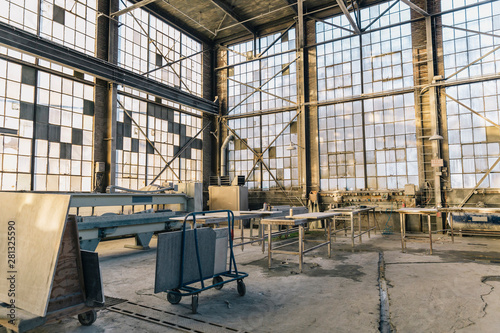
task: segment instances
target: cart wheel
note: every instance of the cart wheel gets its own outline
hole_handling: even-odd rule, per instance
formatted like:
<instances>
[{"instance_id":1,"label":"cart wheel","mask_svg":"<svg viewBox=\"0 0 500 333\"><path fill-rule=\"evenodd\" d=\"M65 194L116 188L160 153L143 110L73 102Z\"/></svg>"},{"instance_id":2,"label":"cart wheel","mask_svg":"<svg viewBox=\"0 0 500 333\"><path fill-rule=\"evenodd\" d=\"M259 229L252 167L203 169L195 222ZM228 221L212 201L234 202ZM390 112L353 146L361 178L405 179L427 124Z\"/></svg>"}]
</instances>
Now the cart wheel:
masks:
<instances>
[{"instance_id":1,"label":"cart wheel","mask_svg":"<svg viewBox=\"0 0 500 333\"><path fill-rule=\"evenodd\" d=\"M167 300L172 304L177 304L181 301L182 297L181 295L174 293L168 292L167 295ZM175 292L179 292L179 290L177 289L172 290Z\"/></svg>"},{"instance_id":2,"label":"cart wheel","mask_svg":"<svg viewBox=\"0 0 500 333\"><path fill-rule=\"evenodd\" d=\"M244 296L246 293L246 287L243 281L244 280L238 280L237 283L237 289L238 293L240 296Z\"/></svg>"},{"instance_id":3,"label":"cart wheel","mask_svg":"<svg viewBox=\"0 0 500 333\"><path fill-rule=\"evenodd\" d=\"M97 317L97 313L95 310L91 310L84 313L78 315L78 319L81 325L86 326L90 326L96 321Z\"/></svg>"},{"instance_id":4,"label":"cart wheel","mask_svg":"<svg viewBox=\"0 0 500 333\"><path fill-rule=\"evenodd\" d=\"M191 302L192 313L195 314L197 313L198 303L198 294L194 294L193 296L192 294L192 304Z\"/></svg>"},{"instance_id":5,"label":"cart wheel","mask_svg":"<svg viewBox=\"0 0 500 333\"><path fill-rule=\"evenodd\" d=\"M217 276L213 278L213 283L211 284L215 285L215 284L223 282L223 278L221 276ZM223 288L223 284L213 287L217 290L221 290Z\"/></svg>"}]
</instances>

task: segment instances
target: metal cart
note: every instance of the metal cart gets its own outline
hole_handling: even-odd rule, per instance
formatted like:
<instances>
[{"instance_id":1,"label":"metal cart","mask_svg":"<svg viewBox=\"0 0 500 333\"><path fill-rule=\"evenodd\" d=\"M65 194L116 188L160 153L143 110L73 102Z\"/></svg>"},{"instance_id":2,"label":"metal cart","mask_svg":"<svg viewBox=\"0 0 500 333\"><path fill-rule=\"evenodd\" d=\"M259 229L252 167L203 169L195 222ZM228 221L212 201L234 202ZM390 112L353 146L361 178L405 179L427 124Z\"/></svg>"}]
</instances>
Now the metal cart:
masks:
<instances>
[{"instance_id":1,"label":"metal cart","mask_svg":"<svg viewBox=\"0 0 500 333\"><path fill-rule=\"evenodd\" d=\"M167 300L172 304L178 304L184 296L192 296L191 308L193 313L197 313L199 293L212 288L219 290L226 284L235 281L237 282L237 290L240 296L245 296L246 288L243 279L249 275L238 270L233 250L234 222L234 213L229 210L216 210L218 211L196 212L190 213L184 217L182 230L176 235L169 233L160 234L157 253L155 293L167 291ZM220 228L213 230L209 228L196 228L196 217L207 213L227 213L228 229ZM224 263L222 271L214 269L216 233L222 234L224 230L226 238L222 238L225 243L219 243L219 250L223 247L223 253ZM166 283L162 272L169 272L175 275L176 287L170 288L165 286L172 285L172 277ZM191 259L197 264L189 269L195 273L186 278L185 270L187 265L192 264ZM186 230L186 224L188 220L193 226L193 230ZM199 241L201 237L204 248L200 253ZM229 266L227 271L227 249L229 249ZM212 285L206 285L205 280L212 279ZM162 235L170 237L167 242L162 240ZM179 269L178 274L170 272L177 267ZM201 283L201 288L195 287L195 283ZM179 263L175 262L175 257L180 258Z\"/></svg>"}]
</instances>

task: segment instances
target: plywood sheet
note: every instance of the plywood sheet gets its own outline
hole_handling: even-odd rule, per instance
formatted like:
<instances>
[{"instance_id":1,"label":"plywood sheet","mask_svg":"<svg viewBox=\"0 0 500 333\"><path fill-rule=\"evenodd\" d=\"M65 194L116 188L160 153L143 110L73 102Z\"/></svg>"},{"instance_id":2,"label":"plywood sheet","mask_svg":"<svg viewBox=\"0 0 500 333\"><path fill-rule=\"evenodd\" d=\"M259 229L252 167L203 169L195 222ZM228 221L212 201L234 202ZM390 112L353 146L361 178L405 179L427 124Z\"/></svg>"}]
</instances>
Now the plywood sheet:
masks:
<instances>
[{"instance_id":1,"label":"plywood sheet","mask_svg":"<svg viewBox=\"0 0 500 333\"><path fill-rule=\"evenodd\" d=\"M12 271L6 258L8 250L8 232L8 221L15 221L15 242L16 259L14 268L16 292L15 298L16 306L37 316L45 316L52 285L59 250L65 225L70 199L70 195L23 193L0 192L0 253L3 257L0 261L0 272L5 273ZM8 297L9 281L2 277L0 281L0 302L10 302L12 297Z\"/></svg>"},{"instance_id":2,"label":"plywood sheet","mask_svg":"<svg viewBox=\"0 0 500 333\"><path fill-rule=\"evenodd\" d=\"M162 233L158 235L156 266L155 287L155 293L161 292L174 289L179 286L181 258L182 231ZM214 274L214 267L216 232L210 228L197 228L198 246L203 278L211 278ZM187 230L184 257L184 270L183 283L195 282L200 280L195 247L194 230Z\"/></svg>"}]
</instances>

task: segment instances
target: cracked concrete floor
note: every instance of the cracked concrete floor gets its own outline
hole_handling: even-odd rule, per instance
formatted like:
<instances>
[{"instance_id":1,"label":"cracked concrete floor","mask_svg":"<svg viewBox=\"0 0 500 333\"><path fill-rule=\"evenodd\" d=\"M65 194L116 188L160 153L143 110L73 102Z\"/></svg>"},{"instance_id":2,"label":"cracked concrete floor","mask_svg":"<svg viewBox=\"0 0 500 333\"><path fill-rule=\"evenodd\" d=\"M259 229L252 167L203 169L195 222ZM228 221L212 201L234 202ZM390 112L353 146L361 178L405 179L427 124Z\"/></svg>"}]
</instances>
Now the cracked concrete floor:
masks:
<instances>
[{"instance_id":1,"label":"cracked concrete floor","mask_svg":"<svg viewBox=\"0 0 500 333\"><path fill-rule=\"evenodd\" d=\"M106 295L123 298L134 302L199 320L221 324L240 330L256 332L379 332L380 306L378 275L379 253L383 254L388 289L390 322L393 332L498 332L500 303L500 240L480 237L457 237L453 245L447 236L435 237L434 255L428 255L428 243L408 242L408 253L401 253L399 235L382 236L378 234L351 248L349 238L338 237L333 246L332 258L327 257L325 247L306 255L304 273L298 274L297 256L275 255L271 271L267 267L267 256L261 252L259 246L246 246L243 253L238 247L235 251L239 269L251 274L245 281L248 293L242 298L238 295L234 284L227 284L221 291L209 290L200 294L198 314L190 314L190 299L183 299L179 305L170 305L163 294L153 294L156 240L152 241L152 251L138 251L122 248L126 244L133 244L132 238L103 242L98 246ZM40 327L32 332L167 332L171 329L103 309L92 327L81 327L75 318L68 318L56 323Z\"/></svg>"}]
</instances>

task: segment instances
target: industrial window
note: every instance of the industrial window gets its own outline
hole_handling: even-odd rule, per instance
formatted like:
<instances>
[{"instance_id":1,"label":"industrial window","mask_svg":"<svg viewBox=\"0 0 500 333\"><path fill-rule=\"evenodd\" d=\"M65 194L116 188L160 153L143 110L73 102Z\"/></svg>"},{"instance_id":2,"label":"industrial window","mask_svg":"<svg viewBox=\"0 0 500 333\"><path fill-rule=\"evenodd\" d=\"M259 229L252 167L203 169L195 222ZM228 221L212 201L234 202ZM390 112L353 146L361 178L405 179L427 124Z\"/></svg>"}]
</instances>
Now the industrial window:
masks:
<instances>
[{"instance_id":1,"label":"industrial window","mask_svg":"<svg viewBox=\"0 0 500 333\"><path fill-rule=\"evenodd\" d=\"M362 39L363 71L364 93L398 90L405 88L413 87L414 83L413 74L413 63L411 33L411 24L405 24L403 25L363 34Z\"/></svg>"},{"instance_id":2,"label":"industrial window","mask_svg":"<svg viewBox=\"0 0 500 333\"><path fill-rule=\"evenodd\" d=\"M362 101L357 101L320 107L318 111L319 117L320 172L321 176L321 189L325 191L330 190L348 190L361 189L365 188L364 170L363 135L363 126Z\"/></svg>"},{"instance_id":3,"label":"industrial window","mask_svg":"<svg viewBox=\"0 0 500 333\"><path fill-rule=\"evenodd\" d=\"M228 111L233 114L245 113L261 109L260 104L261 96L260 92L256 92L252 87L258 88L261 84L260 75L260 61L254 61L239 65L229 68L228 73ZM242 43L230 47L231 51L227 52L229 65L236 64L253 58L253 41Z\"/></svg>"},{"instance_id":4,"label":"industrial window","mask_svg":"<svg viewBox=\"0 0 500 333\"><path fill-rule=\"evenodd\" d=\"M296 71L295 52L295 29L290 29L279 41L266 50L282 33L278 33L257 39L258 46L257 55L265 51L262 55L263 59L249 62L229 68L228 73L228 113L233 114L241 114L256 111L273 109L291 106L296 103ZM250 41L230 46L227 52L228 64L233 65L249 60L254 59L254 41ZM254 88L263 89L259 91Z\"/></svg>"},{"instance_id":5,"label":"industrial window","mask_svg":"<svg viewBox=\"0 0 500 333\"><path fill-rule=\"evenodd\" d=\"M468 8L469 9L459 10L442 16L443 28L443 45L445 72L445 77L448 77L464 67L464 70L449 79L451 80L462 79L475 76L490 75L500 71L500 51L497 50L488 56L485 55L496 47L500 46L500 37L494 37L490 35L476 33L473 31L492 34L498 36L500 35L500 1L493 1L493 2ZM464 1L454 1L442 1L442 10L457 8L464 6ZM470 66L467 66L483 56L487 56L484 59ZM466 3L472 3L477 1L469 1ZM466 29L470 32L458 29Z\"/></svg>"},{"instance_id":6,"label":"industrial window","mask_svg":"<svg viewBox=\"0 0 500 333\"><path fill-rule=\"evenodd\" d=\"M320 169L322 190L358 190L366 188L373 190L390 189L402 189L406 183L418 184L418 160L416 144L416 136L414 102L413 94L405 94L325 106L319 108ZM364 109L364 135L363 132L363 107ZM365 185L365 166L367 183Z\"/></svg>"},{"instance_id":7,"label":"industrial window","mask_svg":"<svg viewBox=\"0 0 500 333\"><path fill-rule=\"evenodd\" d=\"M411 24L407 23L369 32L375 28L380 29L387 26L405 22L410 19L410 10L408 6L397 1L392 1L360 10L361 26L368 29L361 37L352 35L348 30L352 28L347 18L343 15L332 17L316 24L316 42L332 41L317 46L318 96L319 101L336 100L368 93L397 90L414 86L413 73L411 31ZM390 10L381 17L378 17L388 9Z\"/></svg>"},{"instance_id":8,"label":"industrial window","mask_svg":"<svg viewBox=\"0 0 500 333\"><path fill-rule=\"evenodd\" d=\"M117 112L116 171L116 181L117 185L133 189L137 189L148 185L173 158L182 149L182 153L170 165L155 183L159 185L163 182L178 182L178 177L183 181L202 181L202 142L200 137L194 137L201 130L202 118L182 113L162 103L158 103L156 98L132 97L119 94L119 105ZM144 133L148 134L148 139L153 143L154 147L146 140ZM133 118L133 122L121 106L121 104Z\"/></svg>"},{"instance_id":9,"label":"industrial window","mask_svg":"<svg viewBox=\"0 0 500 333\"><path fill-rule=\"evenodd\" d=\"M446 105L451 187L456 188L473 188L500 156L500 131L494 124L500 124L500 80L494 80L485 82L467 84L446 88ZM500 0L475 6L443 15L443 23L449 26L471 30L465 31L447 27L443 27L443 48L445 72L446 78L463 69L460 73L450 78L451 80L492 75L500 70L500 51L495 51L489 55L485 54L500 46L500 39L478 32L500 35ZM500 188L500 169L497 165L479 186L483 188ZM464 1L454 0L442 3L442 10L454 9L464 6ZM473 113L471 109L494 123L493 124ZM468 65L481 57L486 55L482 60L468 67Z\"/></svg>"},{"instance_id":10,"label":"industrial window","mask_svg":"<svg viewBox=\"0 0 500 333\"><path fill-rule=\"evenodd\" d=\"M11 133L0 136L1 190L91 191L92 167L93 112L93 86L82 82L36 70L29 66L10 61L0 60L0 127Z\"/></svg>"},{"instance_id":11,"label":"industrial window","mask_svg":"<svg viewBox=\"0 0 500 333\"><path fill-rule=\"evenodd\" d=\"M148 73L148 77L202 97L202 45L185 34L174 28L155 16L139 8L119 17L120 21L118 47L118 64L132 71L140 73ZM120 1L120 9L126 8L125 1ZM127 6L132 4L128 1Z\"/></svg>"},{"instance_id":12,"label":"industrial window","mask_svg":"<svg viewBox=\"0 0 500 333\"><path fill-rule=\"evenodd\" d=\"M35 87L31 80L34 76L27 74L31 69L18 64L0 59L0 127L4 127L3 132L9 132L13 134L9 135L0 135L0 183L2 190L31 190L31 158L33 130ZM29 76L29 80L22 80L25 76Z\"/></svg>"},{"instance_id":13,"label":"industrial window","mask_svg":"<svg viewBox=\"0 0 500 333\"><path fill-rule=\"evenodd\" d=\"M416 137L414 99L414 94L399 95L355 101L350 101L353 97L386 91L391 92L414 86L411 32L411 24L407 23L411 17L410 7L398 1L390 1L363 9L360 12L361 27L366 30L361 36L353 36L351 25L344 15L335 16L324 21L316 23L317 56L318 101L335 101L334 104L319 107L318 114L321 190L399 189L408 183L418 184L418 165L416 149Z\"/></svg>"},{"instance_id":14,"label":"industrial window","mask_svg":"<svg viewBox=\"0 0 500 333\"><path fill-rule=\"evenodd\" d=\"M92 190L93 133L94 125L94 86L56 75L43 72L39 72L38 79L35 132L34 190L46 191L81 191L88 192Z\"/></svg>"},{"instance_id":15,"label":"industrial window","mask_svg":"<svg viewBox=\"0 0 500 333\"><path fill-rule=\"evenodd\" d=\"M298 186L299 173L297 156L299 147L290 143L297 144L297 127L295 121L288 125L294 116L296 111L287 111L274 114L230 120L228 125L237 132L240 137L246 138L245 143L236 140L230 144L229 159L229 175L232 180L238 175L249 176L247 184L250 189L269 189L278 188L274 178L287 190ZM258 153L262 153L269 146L263 157L264 162L273 175L259 162L255 165L256 158L252 151L247 148L246 144ZM270 147L271 143L282 130L283 132Z\"/></svg>"},{"instance_id":16,"label":"industrial window","mask_svg":"<svg viewBox=\"0 0 500 333\"><path fill-rule=\"evenodd\" d=\"M418 184L418 158L416 142L416 127L414 103L414 94L405 94L364 100L365 120L365 141L366 157L367 189L402 189L407 184Z\"/></svg>"},{"instance_id":17,"label":"industrial window","mask_svg":"<svg viewBox=\"0 0 500 333\"><path fill-rule=\"evenodd\" d=\"M246 42L230 46L227 55L228 64L233 65L252 59L261 52L263 58L228 68L228 111L230 115L266 110L271 110L294 106L297 100L295 52L295 29L291 29L280 38L281 32L257 39L258 48L255 53L253 41ZM282 111L278 113L229 120L228 125L242 138L246 139L245 143L237 139L230 144L229 161L229 173L231 178L241 175L248 176L248 187L256 189L274 189L279 187L276 181L284 188L289 189L298 187L298 149L296 145L290 145L297 142L297 130L296 123L292 121L297 111ZM255 154L247 148L246 144L257 153L265 152L263 156L264 165L256 161ZM263 89L259 92L254 88ZM295 149L286 149L291 147Z\"/></svg>"},{"instance_id":18,"label":"industrial window","mask_svg":"<svg viewBox=\"0 0 500 333\"><path fill-rule=\"evenodd\" d=\"M38 5L39 1L29 0L0 0L0 21L7 23L13 26L36 34L37 30L38 16Z\"/></svg>"},{"instance_id":19,"label":"industrial window","mask_svg":"<svg viewBox=\"0 0 500 333\"><path fill-rule=\"evenodd\" d=\"M96 0L41 0L40 36L87 54L94 56L95 52L96 22L97 18L96 5ZM37 3L37 1L31 0L24 0L27 2Z\"/></svg>"}]
</instances>

